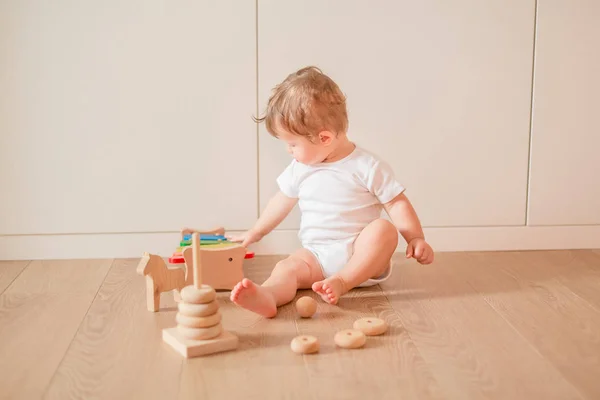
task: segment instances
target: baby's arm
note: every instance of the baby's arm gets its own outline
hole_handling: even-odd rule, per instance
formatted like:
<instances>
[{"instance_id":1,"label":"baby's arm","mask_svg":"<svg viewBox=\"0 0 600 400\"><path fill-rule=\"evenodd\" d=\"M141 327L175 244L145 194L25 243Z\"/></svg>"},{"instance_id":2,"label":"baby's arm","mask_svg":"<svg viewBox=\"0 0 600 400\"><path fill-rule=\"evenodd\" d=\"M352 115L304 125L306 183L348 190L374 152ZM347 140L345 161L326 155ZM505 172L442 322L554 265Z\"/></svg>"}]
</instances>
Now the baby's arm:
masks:
<instances>
[{"instance_id":1,"label":"baby's arm","mask_svg":"<svg viewBox=\"0 0 600 400\"><path fill-rule=\"evenodd\" d=\"M285 196L280 190L270 199L262 214L256 223L252 230L258 233L262 236L265 236L275 228L284 220L294 207L299 199Z\"/></svg>"},{"instance_id":2,"label":"baby's arm","mask_svg":"<svg viewBox=\"0 0 600 400\"><path fill-rule=\"evenodd\" d=\"M291 211L297 203L298 199L289 197L278 191L269 201L262 214L255 224L250 230L239 236L234 236L228 237L231 241L240 242L245 248L251 244L259 241L281 223Z\"/></svg>"},{"instance_id":3,"label":"baby's arm","mask_svg":"<svg viewBox=\"0 0 600 400\"><path fill-rule=\"evenodd\" d=\"M425 240L421 224L417 215L411 203L403 192L389 202L383 205L387 213L398 230L408 244L406 252L406 257L413 257L422 264L430 264L434 258L434 252L430 246Z\"/></svg>"}]
</instances>

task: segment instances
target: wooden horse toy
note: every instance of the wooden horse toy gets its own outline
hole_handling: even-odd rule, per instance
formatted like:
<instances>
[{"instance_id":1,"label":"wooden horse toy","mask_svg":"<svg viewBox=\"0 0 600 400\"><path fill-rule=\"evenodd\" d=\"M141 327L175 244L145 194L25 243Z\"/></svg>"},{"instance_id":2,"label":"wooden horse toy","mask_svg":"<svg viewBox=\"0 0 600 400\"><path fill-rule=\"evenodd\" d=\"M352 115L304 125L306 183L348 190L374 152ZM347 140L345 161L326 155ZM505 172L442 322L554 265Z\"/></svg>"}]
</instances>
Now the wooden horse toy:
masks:
<instances>
[{"instance_id":1,"label":"wooden horse toy","mask_svg":"<svg viewBox=\"0 0 600 400\"><path fill-rule=\"evenodd\" d=\"M163 259L157 255L150 254L146 252L141 259L137 267L137 273L146 277L146 287L147 307L149 311L156 312L159 310L161 293L175 290L177 294L186 285L185 272L183 268L169 268Z\"/></svg>"}]
</instances>

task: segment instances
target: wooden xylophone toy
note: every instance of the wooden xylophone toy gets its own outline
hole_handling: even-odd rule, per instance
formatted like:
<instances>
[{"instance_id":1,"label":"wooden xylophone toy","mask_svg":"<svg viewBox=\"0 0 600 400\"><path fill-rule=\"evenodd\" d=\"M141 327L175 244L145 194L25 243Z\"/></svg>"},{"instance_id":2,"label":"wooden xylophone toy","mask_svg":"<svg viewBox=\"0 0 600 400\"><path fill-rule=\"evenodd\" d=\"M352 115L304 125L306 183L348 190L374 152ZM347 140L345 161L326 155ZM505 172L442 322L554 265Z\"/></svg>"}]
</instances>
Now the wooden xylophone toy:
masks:
<instances>
[{"instance_id":1,"label":"wooden xylophone toy","mask_svg":"<svg viewBox=\"0 0 600 400\"><path fill-rule=\"evenodd\" d=\"M223 235L200 234L200 246L206 248L209 246L213 249L217 248L234 246L239 244L230 241ZM169 263L175 264L186 263L183 254L184 250L192 245L192 234L184 234L178 246L169 259ZM254 258L254 252L247 251L244 259Z\"/></svg>"}]
</instances>

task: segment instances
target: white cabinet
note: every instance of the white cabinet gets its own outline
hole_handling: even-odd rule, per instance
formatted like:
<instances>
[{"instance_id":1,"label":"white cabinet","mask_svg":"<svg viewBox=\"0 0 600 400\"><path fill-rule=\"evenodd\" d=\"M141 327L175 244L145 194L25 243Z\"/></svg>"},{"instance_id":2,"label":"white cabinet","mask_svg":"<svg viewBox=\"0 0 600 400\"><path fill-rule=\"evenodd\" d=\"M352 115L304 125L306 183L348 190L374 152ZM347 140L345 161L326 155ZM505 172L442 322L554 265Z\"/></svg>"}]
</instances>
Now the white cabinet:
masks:
<instances>
[{"instance_id":1,"label":"white cabinet","mask_svg":"<svg viewBox=\"0 0 600 400\"><path fill-rule=\"evenodd\" d=\"M522 225L525 221L535 1L491 1L465 0L451 2L427 1L374 2L341 0L284 2L259 0L258 7L259 110L263 111L272 87L292 72L307 65L316 65L336 80L348 97L351 139L390 162L426 226L461 226ZM270 137L262 125L259 134L259 176L261 209L276 189L275 178L290 160L282 143ZM298 215L297 210L280 227L298 228Z\"/></svg>"},{"instance_id":2,"label":"white cabinet","mask_svg":"<svg viewBox=\"0 0 600 400\"><path fill-rule=\"evenodd\" d=\"M537 24L531 166L528 224L533 225L577 225L600 224L600 123L598 116L600 109L600 24L600 3L594 0L554 1L539 1Z\"/></svg>"},{"instance_id":3,"label":"white cabinet","mask_svg":"<svg viewBox=\"0 0 600 400\"><path fill-rule=\"evenodd\" d=\"M106 232L145 232L178 230L184 225L203 227L222 225L231 229L248 228L257 217L256 126L252 119L256 109L256 84L255 3L229 0L216 2L111 1L107 2L40 1L0 2L0 234Z\"/></svg>"}]
</instances>

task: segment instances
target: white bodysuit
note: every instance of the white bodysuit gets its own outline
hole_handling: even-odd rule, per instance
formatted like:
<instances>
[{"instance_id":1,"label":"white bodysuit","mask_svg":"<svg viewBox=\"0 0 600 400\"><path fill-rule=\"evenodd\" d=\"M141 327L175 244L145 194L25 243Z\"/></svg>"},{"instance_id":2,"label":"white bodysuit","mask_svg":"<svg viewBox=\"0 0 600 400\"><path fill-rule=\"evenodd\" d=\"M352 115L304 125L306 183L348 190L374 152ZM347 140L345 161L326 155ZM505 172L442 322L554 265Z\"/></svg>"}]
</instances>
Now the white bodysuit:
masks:
<instances>
[{"instance_id":1,"label":"white bodysuit","mask_svg":"<svg viewBox=\"0 0 600 400\"><path fill-rule=\"evenodd\" d=\"M382 203L388 202L404 191L404 187L397 181L390 166L362 148L357 147L350 155L338 161L313 165L306 165L293 160L278 178L277 182L282 193L290 197L299 199L298 203L301 213L301 223L298 235L303 247L313 252L319 261L325 278L331 276L342 269L352 257L354 242L363 229L371 222L382 217ZM391 273L391 266L381 277L364 282L361 286L371 286L388 278Z\"/></svg>"}]
</instances>

